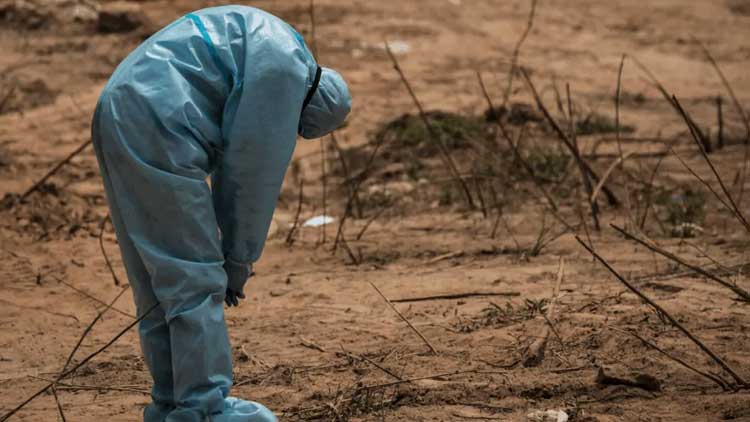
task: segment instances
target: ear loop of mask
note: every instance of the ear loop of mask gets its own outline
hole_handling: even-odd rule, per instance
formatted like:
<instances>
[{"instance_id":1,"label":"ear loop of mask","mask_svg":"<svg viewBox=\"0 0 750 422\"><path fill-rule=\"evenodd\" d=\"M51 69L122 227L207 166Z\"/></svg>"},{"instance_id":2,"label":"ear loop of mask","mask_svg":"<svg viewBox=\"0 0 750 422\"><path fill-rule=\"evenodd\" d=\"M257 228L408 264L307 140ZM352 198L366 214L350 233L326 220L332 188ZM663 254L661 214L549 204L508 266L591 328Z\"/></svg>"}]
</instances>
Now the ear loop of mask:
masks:
<instances>
[{"instance_id":1,"label":"ear loop of mask","mask_svg":"<svg viewBox=\"0 0 750 422\"><path fill-rule=\"evenodd\" d=\"M318 66L313 84L308 93L303 103L302 111L303 113L307 106L312 100L318 88L322 74L322 67Z\"/></svg>"}]
</instances>

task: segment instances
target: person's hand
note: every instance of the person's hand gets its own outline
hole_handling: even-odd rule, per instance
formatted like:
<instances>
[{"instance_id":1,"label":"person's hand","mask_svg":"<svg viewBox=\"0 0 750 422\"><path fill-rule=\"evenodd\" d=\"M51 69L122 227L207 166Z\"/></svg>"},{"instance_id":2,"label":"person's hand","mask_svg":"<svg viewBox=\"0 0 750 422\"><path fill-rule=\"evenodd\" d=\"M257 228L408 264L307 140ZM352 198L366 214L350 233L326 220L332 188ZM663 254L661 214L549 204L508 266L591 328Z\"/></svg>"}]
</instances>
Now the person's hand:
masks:
<instances>
[{"instance_id":1,"label":"person's hand","mask_svg":"<svg viewBox=\"0 0 750 422\"><path fill-rule=\"evenodd\" d=\"M225 302L228 307L239 306L239 299L245 299L245 295L244 292L235 292L228 288L226 291Z\"/></svg>"},{"instance_id":2,"label":"person's hand","mask_svg":"<svg viewBox=\"0 0 750 422\"><path fill-rule=\"evenodd\" d=\"M228 307L239 306L239 300L246 298L244 291L244 287L248 279L253 275L252 268L252 264L241 264L226 257L224 265L224 268L228 278L228 282L225 299L225 302Z\"/></svg>"}]
</instances>

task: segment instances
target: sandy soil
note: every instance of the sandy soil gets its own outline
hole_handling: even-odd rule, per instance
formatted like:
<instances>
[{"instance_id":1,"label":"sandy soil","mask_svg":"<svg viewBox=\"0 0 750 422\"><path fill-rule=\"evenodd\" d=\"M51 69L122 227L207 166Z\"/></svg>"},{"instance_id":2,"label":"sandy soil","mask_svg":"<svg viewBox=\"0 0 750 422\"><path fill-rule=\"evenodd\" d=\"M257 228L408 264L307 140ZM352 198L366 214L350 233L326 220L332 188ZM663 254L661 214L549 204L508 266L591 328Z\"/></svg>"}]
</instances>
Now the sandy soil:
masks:
<instances>
[{"instance_id":1,"label":"sandy soil","mask_svg":"<svg viewBox=\"0 0 750 422\"><path fill-rule=\"evenodd\" d=\"M404 201L383 213L358 241L352 240L378 209L372 207L345 227L358 265L342 251L330 253L336 226L328 226L324 245L318 229L302 228L291 247L284 242L296 209L297 178L290 174L269 242L244 306L227 312L236 363L237 396L260 401L279 412L281 420L400 421L523 420L534 410L563 409L578 421L750 421L750 391L726 392L617 329L633 329L670 353L712 373L722 373L694 344L615 280L567 233L533 257L521 250L534 243L543 211L528 184L516 186L528 199L504 205L511 235L504 226L491 238L495 218L464 210L461 204ZM648 2L575 0L546 0L539 3L534 27L519 55L550 106L554 103L552 80L569 85L579 107L612 116L618 65L623 52L638 58L682 101L702 127L717 133L714 97L724 95L728 146L711 157L729 182L742 167L742 126L719 80L691 36L707 44L744 105L749 108L750 76L750 2L662 0ZM365 145L379 125L415 109L381 45L385 38L399 49L398 59L426 108L480 114L486 107L474 72L481 71L494 98L500 103L514 46L525 27L530 2L493 0L317 1L317 35L321 63L340 69L350 83L356 101L350 124L337 135L344 149ZM117 293L96 238L107 210L93 152L87 149L29 199L0 210L0 413L7 411L55 377L86 326ZM149 32L187 12L210 4L195 0L138 2L151 22L146 29L124 34L101 34L80 23L50 21L38 29L27 29L14 17L0 11L0 54L0 102L11 87L15 90L0 120L0 192L20 194L64 156L89 138L89 120L99 92L115 65ZM617 235L606 223L623 223L626 214L603 204L602 232L590 234L597 250L746 378L750 380L750 308L725 288L683 270ZM67 421L136 421L148 400L149 377L142 360L133 330L57 388ZM637 128L632 137L676 139L681 156L705 178L711 177L679 119L632 61L625 62L622 121ZM748 234L708 192L703 232L689 241L726 266L747 263ZM321 214L319 143L304 143L296 151L297 173L307 181L302 219ZM134 307L127 292L93 329L76 356L76 361L102 346L133 319ZM545 359L537 368L520 364L547 324L539 309L548 307L561 257L566 265ZM370 283L392 299L474 292L508 293L500 296L401 303L393 305L436 347L437 355L389 308ZM247 2L278 14L309 34L306 0ZM651 225L645 230L657 242L693 263L710 266L712 261L682 239L670 237ZM630 377L645 373L660 381L661 391L596 382L601 365ZM27 421L56 421L58 411L53 396L45 393L14 418ZM672 155L664 160L656 183L701 187ZM591 163L601 174L617 152L612 136L581 137L585 150L605 138ZM340 177L329 182L328 212L340 218L345 201ZM102 240L120 278L125 279L113 233L107 228ZM658 152L660 144L643 140L625 143L626 152ZM644 159L628 164L634 174L649 173L656 160ZM562 215L576 221L575 201L561 197ZM512 99L531 103L527 89L516 79ZM736 270L728 277L750 290L750 281ZM373 180L370 189L388 188L388 182ZM539 138L551 146L557 142L550 133ZM411 382L397 381L460 372Z\"/></svg>"}]
</instances>

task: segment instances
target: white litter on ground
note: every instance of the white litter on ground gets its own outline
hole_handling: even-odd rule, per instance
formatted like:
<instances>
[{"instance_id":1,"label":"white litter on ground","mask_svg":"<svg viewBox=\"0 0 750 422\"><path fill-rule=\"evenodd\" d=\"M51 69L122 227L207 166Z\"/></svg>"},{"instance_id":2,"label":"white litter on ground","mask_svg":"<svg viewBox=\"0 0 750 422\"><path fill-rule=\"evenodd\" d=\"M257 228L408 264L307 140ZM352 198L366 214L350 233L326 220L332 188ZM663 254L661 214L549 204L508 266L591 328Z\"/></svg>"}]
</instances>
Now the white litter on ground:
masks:
<instances>
[{"instance_id":1,"label":"white litter on ground","mask_svg":"<svg viewBox=\"0 0 750 422\"><path fill-rule=\"evenodd\" d=\"M527 417L528 421L533 422L566 422L570 419L567 413L561 410L549 410L545 411L536 411L528 414Z\"/></svg>"},{"instance_id":2,"label":"white litter on ground","mask_svg":"<svg viewBox=\"0 0 750 422\"><path fill-rule=\"evenodd\" d=\"M393 53L397 55L407 54L411 51L411 47L408 42L396 40L397 41L389 41L388 45ZM385 48L385 45L383 44L382 48Z\"/></svg>"},{"instance_id":3,"label":"white litter on ground","mask_svg":"<svg viewBox=\"0 0 750 422\"><path fill-rule=\"evenodd\" d=\"M332 223L335 221L335 218L325 215L319 215L321 216L316 216L307 220L303 225L303 227L318 227Z\"/></svg>"}]
</instances>

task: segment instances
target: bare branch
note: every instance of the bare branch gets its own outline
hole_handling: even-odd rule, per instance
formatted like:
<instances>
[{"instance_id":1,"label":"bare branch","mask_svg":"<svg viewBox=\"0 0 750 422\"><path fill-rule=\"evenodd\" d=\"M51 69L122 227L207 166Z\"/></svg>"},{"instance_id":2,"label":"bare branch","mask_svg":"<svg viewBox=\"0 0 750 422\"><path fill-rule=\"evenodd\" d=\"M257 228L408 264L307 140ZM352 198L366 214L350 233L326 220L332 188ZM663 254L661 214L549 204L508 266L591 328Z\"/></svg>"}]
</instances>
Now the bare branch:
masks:
<instances>
[{"instance_id":1,"label":"bare branch","mask_svg":"<svg viewBox=\"0 0 750 422\"><path fill-rule=\"evenodd\" d=\"M374 283L368 282L377 292L383 299L390 308L422 339L422 341L426 344L433 354L438 354L438 352L421 332L417 328L412 325L410 321L399 312L393 304L380 290Z\"/></svg>"},{"instance_id":2,"label":"bare branch","mask_svg":"<svg viewBox=\"0 0 750 422\"><path fill-rule=\"evenodd\" d=\"M697 273L714 281L722 286L731 290L740 297L743 301L750 302L750 293L735 284L722 279L699 267L691 264L679 257L628 232L624 229L610 223L611 227L627 238L638 243L652 251L657 253Z\"/></svg>"},{"instance_id":3,"label":"bare branch","mask_svg":"<svg viewBox=\"0 0 750 422\"><path fill-rule=\"evenodd\" d=\"M686 328L665 309L644 294L622 276L603 258L590 248L576 235L576 240L617 278L622 284L665 317L671 324L679 330L703 351L707 355L728 373L730 374L737 383L739 387L746 388L748 385L741 376L736 373L728 364Z\"/></svg>"}]
</instances>

